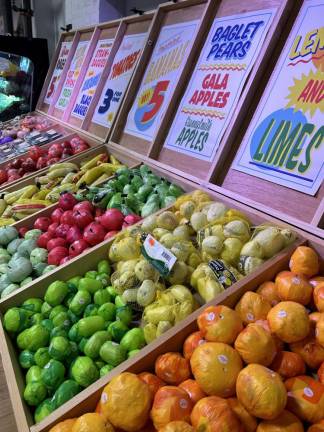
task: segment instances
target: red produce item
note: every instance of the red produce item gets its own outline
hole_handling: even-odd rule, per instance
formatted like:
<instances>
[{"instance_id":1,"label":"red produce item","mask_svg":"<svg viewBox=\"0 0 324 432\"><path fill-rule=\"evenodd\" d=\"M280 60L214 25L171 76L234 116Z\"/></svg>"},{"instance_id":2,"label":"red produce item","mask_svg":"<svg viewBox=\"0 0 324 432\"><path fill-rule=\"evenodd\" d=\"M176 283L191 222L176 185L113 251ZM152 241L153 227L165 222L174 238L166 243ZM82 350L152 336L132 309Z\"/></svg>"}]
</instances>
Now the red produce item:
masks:
<instances>
[{"instance_id":1,"label":"red produce item","mask_svg":"<svg viewBox=\"0 0 324 432\"><path fill-rule=\"evenodd\" d=\"M34 223L34 229L39 229L44 232L47 231L52 222L50 218L48 217L40 217L36 219Z\"/></svg>"},{"instance_id":2,"label":"red produce item","mask_svg":"<svg viewBox=\"0 0 324 432\"><path fill-rule=\"evenodd\" d=\"M60 265L62 265L69 261L71 258L70 256L68 256L64 257L60 262Z\"/></svg>"},{"instance_id":3,"label":"red produce item","mask_svg":"<svg viewBox=\"0 0 324 432\"><path fill-rule=\"evenodd\" d=\"M60 158L63 152L63 148L62 148L61 144L57 143L51 145L48 151L48 157L51 158Z\"/></svg>"},{"instance_id":4,"label":"red produce item","mask_svg":"<svg viewBox=\"0 0 324 432\"><path fill-rule=\"evenodd\" d=\"M119 231L110 231L105 235L104 240L110 239L111 238L117 234L118 234Z\"/></svg>"},{"instance_id":5,"label":"red produce item","mask_svg":"<svg viewBox=\"0 0 324 432\"><path fill-rule=\"evenodd\" d=\"M82 210L87 210L92 213L96 210L95 209L91 202L87 201L82 201L78 203L73 207L73 211Z\"/></svg>"},{"instance_id":6,"label":"red produce item","mask_svg":"<svg viewBox=\"0 0 324 432\"><path fill-rule=\"evenodd\" d=\"M54 222L60 223L61 218L64 212L61 208L57 208L52 212L51 216L51 220Z\"/></svg>"},{"instance_id":7,"label":"red produce item","mask_svg":"<svg viewBox=\"0 0 324 432\"><path fill-rule=\"evenodd\" d=\"M48 241L47 246L47 250L50 251L57 247L61 246L62 247L66 247L67 245L65 239L59 237L57 238L53 238Z\"/></svg>"},{"instance_id":8,"label":"red produce item","mask_svg":"<svg viewBox=\"0 0 324 432\"><path fill-rule=\"evenodd\" d=\"M85 250L87 249L89 245L84 239L79 239L81 240L77 240L72 243L69 248L69 255L70 257L74 257L80 254Z\"/></svg>"},{"instance_id":9,"label":"red produce item","mask_svg":"<svg viewBox=\"0 0 324 432\"><path fill-rule=\"evenodd\" d=\"M71 210L66 210L62 215L60 221L61 224L66 224L70 226L74 225L73 211Z\"/></svg>"},{"instance_id":10,"label":"red produce item","mask_svg":"<svg viewBox=\"0 0 324 432\"><path fill-rule=\"evenodd\" d=\"M84 228L88 225L93 221L93 217L89 210L73 210L73 216L75 224L80 228Z\"/></svg>"},{"instance_id":11,"label":"red produce item","mask_svg":"<svg viewBox=\"0 0 324 432\"><path fill-rule=\"evenodd\" d=\"M105 237L106 233L106 231L102 225L100 223L96 222L91 222L84 230L83 237L86 242L93 246L103 241Z\"/></svg>"},{"instance_id":12,"label":"red produce item","mask_svg":"<svg viewBox=\"0 0 324 432\"><path fill-rule=\"evenodd\" d=\"M21 165L21 168L24 169L25 172L32 172L36 170L36 165L35 161L31 158L29 157L28 159L27 157Z\"/></svg>"},{"instance_id":13,"label":"red produce item","mask_svg":"<svg viewBox=\"0 0 324 432\"><path fill-rule=\"evenodd\" d=\"M20 237L24 237L26 233L28 230L28 228L26 227L22 227L20 228L19 228L18 232Z\"/></svg>"},{"instance_id":14,"label":"red produce item","mask_svg":"<svg viewBox=\"0 0 324 432\"><path fill-rule=\"evenodd\" d=\"M103 227L110 231L113 230L113 231L121 229L124 221L124 216L120 210L116 209L108 209L110 210L106 210L104 214L98 218L98 220Z\"/></svg>"},{"instance_id":15,"label":"red produce item","mask_svg":"<svg viewBox=\"0 0 324 432\"><path fill-rule=\"evenodd\" d=\"M71 193L65 193L60 196L59 201L58 203L60 208L64 210L72 210L74 207L78 202L75 198Z\"/></svg>"},{"instance_id":16,"label":"red produce item","mask_svg":"<svg viewBox=\"0 0 324 432\"><path fill-rule=\"evenodd\" d=\"M68 249L62 246L57 246L50 251L48 255L48 264L53 265L59 265L62 259L68 256Z\"/></svg>"},{"instance_id":17,"label":"red produce item","mask_svg":"<svg viewBox=\"0 0 324 432\"><path fill-rule=\"evenodd\" d=\"M45 168L47 166L47 162L48 162L47 156L42 156L38 158L36 165L37 170L39 170Z\"/></svg>"},{"instance_id":18,"label":"red produce item","mask_svg":"<svg viewBox=\"0 0 324 432\"><path fill-rule=\"evenodd\" d=\"M70 228L70 225L62 223L56 228L55 232L56 236L65 239L68 232Z\"/></svg>"},{"instance_id":19,"label":"red produce item","mask_svg":"<svg viewBox=\"0 0 324 432\"><path fill-rule=\"evenodd\" d=\"M37 246L43 248L47 248L48 243L52 238L53 240L53 234L49 232L44 232L38 237L37 242Z\"/></svg>"},{"instance_id":20,"label":"red produce item","mask_svg":"<svg viewBox=\"0 0 324 432\"><path fill-rule=\"evenodd\" d=\"M2 169L0 171L0 184L1 184L5 183L8 179L8 175L6 171Z\"/></svg>"},{"instance_id":21,"label":"red produce item","mask_svg":"<svg viewBox=\"0 0 324 432\"><path fill-rule=\"evenodd\" d=\"M42 156L42 152L40 148L36 146L33 146L29 148L28 152L28 156L36 162L37 162L40 157Z\"/></svg>"},{"instance_id":22,"label":"red produce item","mask_svg":"<svg viewBox=\"0 0 324 432\"><path fill-rule=\"evenodd\" d=\"M72 226L71 226L66 236L66 241L70 244L72 244L74 242L83 238L82 232L80 228L78 226L74 225Z\"/></svg>"}]
</instances>

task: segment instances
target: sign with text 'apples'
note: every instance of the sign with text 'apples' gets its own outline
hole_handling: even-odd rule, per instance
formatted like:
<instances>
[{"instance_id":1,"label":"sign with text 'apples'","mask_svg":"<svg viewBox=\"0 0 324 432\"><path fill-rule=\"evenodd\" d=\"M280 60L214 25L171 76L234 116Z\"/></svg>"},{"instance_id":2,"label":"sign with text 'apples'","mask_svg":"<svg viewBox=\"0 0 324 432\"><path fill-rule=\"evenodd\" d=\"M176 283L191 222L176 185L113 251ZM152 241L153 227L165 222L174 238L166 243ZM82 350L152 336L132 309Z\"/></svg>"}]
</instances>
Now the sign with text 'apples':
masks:
<instances>
[{"instance_id":1,"label":"sign with text 'apples'","mask_svg":"<svg viewBox=\"0 0 324 432\"><path fill-rule=\"evenodd\" d=\"M165 112L173 92L177 84L192 45L198 24L197 20L163 27L153 50L150 62L147 68L132 107L128 116L124 132L133 135L148 141L152 141L160 124L161 119Z\"/></svg>"},{"instance_id":2,"label":"sign with text 'apples'","mask_svg":"<svg viewBox=\"0 0 324 432\"><path fill-rule=\"evenodd\" d=\"M324 127L323 122L324 100L324 30L323 24L324 6L323 0L309 0L304 3L271 78L248 130L233 166L236 170L312 195L316 193L324 178Z\"/></svg>"},{"instance_id":3,"label":"sign with text 'apples'","mask_svg":"<svg viewBox=\"0 0 324 432\"><path fill-rule=\"evenodd\" d=\"M231 119L234 110L248 76L259 54L275 13L273 9L225 17L215 19L186 91L182 99L165 143L165 148L207 161L212 161L214 157L222 137Z\"/></svg>"},{"instance_id":4,"label":"sign with text 'apples'","mask_svg":"<svg viewBox=\"0 0 324 432\"><path fill-rule=\"evenodd\" d=\"M122 101L137 61L141 53L146 37L146 33L130 35L125 36L115 56L111 71L93 115L92 121L97 124L107 127L111 127L114 118Z\"/></svg>"}]
</instances>

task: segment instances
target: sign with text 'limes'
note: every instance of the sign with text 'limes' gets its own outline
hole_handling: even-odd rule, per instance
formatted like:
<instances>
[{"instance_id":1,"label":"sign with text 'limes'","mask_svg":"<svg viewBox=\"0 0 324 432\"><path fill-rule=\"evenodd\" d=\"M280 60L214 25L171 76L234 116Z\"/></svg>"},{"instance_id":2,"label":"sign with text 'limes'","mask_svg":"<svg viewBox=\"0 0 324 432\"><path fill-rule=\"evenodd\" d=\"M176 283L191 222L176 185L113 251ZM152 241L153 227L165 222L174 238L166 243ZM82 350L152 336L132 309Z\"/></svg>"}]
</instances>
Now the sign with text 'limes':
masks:
<instances>
[{"instance_id":1,"label":"sign with text 'limes'","mask_svg":"<svg viewBox=\"0 0 324 432\"><path fill-rule=\"evenodd\" d=\"M146 33L140 34L126 35L123 40L115 56L109 77L105 85L101 96L93 115L92 122L107 127L111 127L112 123L122 101L129 82L138 59L141 53L145 41Z\"/></svg>"},{"instance_id":2,"label":"sign with text 'limes'","mask_svg":"<svg viewBox=\"0 0 324 432\"><path fill-rule=\"evenodd\" d=\"M148 233L141 249L143 255L158 272L164 277L168 276L174 265L177 260L177 258L170 250L166 248L153 237Z\"/></svg>"},{"instance_id":3,"label":"sign with text 'limes'","mask_svg":"<svg viewBox=\"0 0 324 432\"><path fill-rule=\"evenodd\" d=\"M250 72L259 54L275 13L275 9L252 12L215 19L204 46L186 91L182 99L165 143L165 148L207 161L212 161L214 157L222 137L229 123Z\"/></svg>"},{"instance_id":4,"label":"sign with text 'limes'","mask_svg":"<svg viewBox=\"0 0 324 432\"><path fill-rule=\"evenodd\" d=\"M270 80L244 139L233 166L234 169L314 196L324 179L324 127L323 123L324 101L324 29L323 25L324 7L324 0L306 0L302 7Z\"/></svg>"},{"instance_id":5,"label":"sign with text 'limes'","mask_svg":"<svg viewBox=\"0 0 324 432\"><path fill-rule=\"evenodd\" d=\"M147 68L132 107L128 116L124 132L149 141L153 140L162 118L165 112L184 66L194 39L193 35L195 34L199 21L195 20L193 21L180 23L163 27L160 33L157 41L152 53L150 62Z\"/></svg>"}]
</instances>

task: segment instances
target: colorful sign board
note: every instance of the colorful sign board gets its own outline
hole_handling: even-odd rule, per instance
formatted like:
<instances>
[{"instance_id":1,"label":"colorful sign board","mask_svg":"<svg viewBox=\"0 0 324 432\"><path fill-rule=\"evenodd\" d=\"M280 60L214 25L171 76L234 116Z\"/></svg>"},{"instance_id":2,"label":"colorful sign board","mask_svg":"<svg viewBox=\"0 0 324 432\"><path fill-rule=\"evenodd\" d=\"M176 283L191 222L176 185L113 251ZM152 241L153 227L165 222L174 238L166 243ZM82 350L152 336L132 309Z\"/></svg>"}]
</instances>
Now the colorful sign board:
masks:
<instances>
[{"instance_id":1,"label":"colorful sign board","mask_svg":"<svg viewBox=\"0 0 324 432\"><path fill-rule=\"evenodd\" d=\"M117 112L122 101L132 74L145 42L146 33L140 34L126 35L123 40L115 56L108 79L103 89L102 94L96 107L93 115L92 122L110 128Z\"/></svg>"},{"instance_id":2,"label":"colorful sign board","mask_svg":"<svg viewBox=\"0 0 324 432\"><path fill-rule=\"evenodd\" d=\"M81 67L89 45L89 41L79 41L68 71L66 78L59 97L56 103L55 108L61 110L65 110L69 102L78 77L80 73Z\"/></svg>"},{"instance_id":3,"label":"colorful sign board","mask_svg":"<svg viewBox=\"0 0 324 432\"><path fill-rule=\"evenodd\" d=\"M196 158L211 162L214 158L222 138L230 121L250 72L260 52L263 43L275 14L275 10L271 9L224 17L215 19L185 93L181 101L174 120L166 140L164 147Z\"/></svg>"},{"instance_id":4,"label":"colorful sign board","mask_svg":"<svg viewBox=\"0 0 324 432\"><path fill-rule=\"evenodd\" d=\"M82 84L74 106L71 115L78 118L83 119L85 116L92 100L103 71L106 64L113 45L114 39L104 39L98 41L90 62L89 67Z\"/></svg>"},{"instance_id":5,"label":"colorful sign board","mask_svg":"<svg viewBox=\"0 0 324 432\"><path fill-rule=\"evenodd\" d=\"M177 84L194 40L194 36L199 23L198 19L193 21L180 23L163 27L160 33L152 53L150 62L146 70L139 89L131 109L128 116L124 132L138 137L144 140L152 141L160 125L161 120L166 110L172 95Z\"/></svg>"},{"instance_id":6,"label":"colorful sign board","mask_svg":"<svg viewBox=\"0 0 324 432\"><path fill-rule=\"evenodd\" d=\"M52 101L53 96L56 90L58 84L61 77L62 72L67 60L68 55L72 46L72 42L68 41L63 41L61 47L52 75L50 82L48 86L44 100L45 103L50 104Z\"/></svg>"},{"instance_id":7,"label":"colorful sign board","mask_svg":"<svg viewBox=\"0 0 324 432\"><path fill-rule=\"evenodd\" d=\"M303 5L256 112L244 139L233 166L237 170L310 195L315 195L324 178L324 127L323 122L324 100L324 29L323 25L324 7L324 0L306 0Z\"/></svg>"}]
</instances>

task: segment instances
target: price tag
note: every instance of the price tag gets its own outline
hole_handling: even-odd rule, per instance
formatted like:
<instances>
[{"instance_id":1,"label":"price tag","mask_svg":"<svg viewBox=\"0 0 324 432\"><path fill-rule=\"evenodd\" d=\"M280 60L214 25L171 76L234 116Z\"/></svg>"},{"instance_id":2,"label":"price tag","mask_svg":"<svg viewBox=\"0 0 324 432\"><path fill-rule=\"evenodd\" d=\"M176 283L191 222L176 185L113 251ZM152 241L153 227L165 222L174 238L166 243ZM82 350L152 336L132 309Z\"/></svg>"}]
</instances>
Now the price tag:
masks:
<instances>
[{"instance_id":1,"label":"price tag","mask_svg":"<svg viewBox=\"0 0 324 432\"><path fill-rule=\"evenodd\" d=\"M156 270L164 277L168 276L177 259L177 258L170 250L166 248L153 237L149 234L148 234L142 246L141 251L143 255Z\"/></svg>"}]
</instances>

